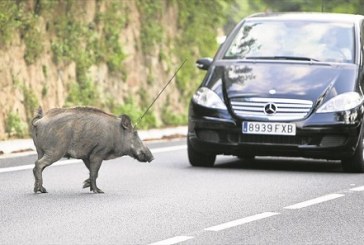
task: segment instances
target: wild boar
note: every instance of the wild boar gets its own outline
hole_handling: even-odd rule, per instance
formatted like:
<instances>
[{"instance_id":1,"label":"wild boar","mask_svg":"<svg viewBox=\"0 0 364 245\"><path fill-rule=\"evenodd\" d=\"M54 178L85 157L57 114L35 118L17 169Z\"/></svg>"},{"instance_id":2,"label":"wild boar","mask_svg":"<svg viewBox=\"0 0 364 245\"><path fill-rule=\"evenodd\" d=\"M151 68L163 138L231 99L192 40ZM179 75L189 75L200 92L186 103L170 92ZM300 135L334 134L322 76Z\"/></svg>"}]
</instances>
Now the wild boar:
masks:
<instances>
[{"instance_id":1,"label":"wild boar","mask_svg":"<svg viewBox=\"0 0 364 245\"><path fill-rule=\"evenodd\" d=\"M150 150L144 145L137 132L133 127L130 118L126 115L116 116L106 113L99 109L88 107L62 108L54 108L43 114L43 109L39 107L37 114L33 119L32 124L32 136L38 156L33 171L35 179L34 192L46 193L47 192L43 185L42 173L45 168L64 157L82 159L90 174L88 179L84 181L83 189L89 187L91 192L98 193L104 192L96 186L96 181L102 161L127 155L136 159L142 162L150 162L154 159Z\"/></svg>"}]
</instances>

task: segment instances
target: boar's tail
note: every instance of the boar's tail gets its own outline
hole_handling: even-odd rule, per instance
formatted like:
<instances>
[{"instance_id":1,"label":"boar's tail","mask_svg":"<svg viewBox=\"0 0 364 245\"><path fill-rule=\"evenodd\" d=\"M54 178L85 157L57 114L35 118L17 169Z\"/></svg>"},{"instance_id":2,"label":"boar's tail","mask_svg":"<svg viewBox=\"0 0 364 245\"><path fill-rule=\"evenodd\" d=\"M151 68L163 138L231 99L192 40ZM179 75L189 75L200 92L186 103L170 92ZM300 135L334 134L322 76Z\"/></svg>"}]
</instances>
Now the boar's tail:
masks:
<instances>
[{"instance_id":1,"label":"boar's tail","mask_svg":"<svg viewBox=\"0 0 364 245\"><path fill-rule=\"evenodd\" d=\"M33 119L32 120L32 126L35 127L36 127L35 122L36 124L36 121L43 117L43 111L41 106L39 106L37 112L37 113Z\"/></svg>"}]
</instances>

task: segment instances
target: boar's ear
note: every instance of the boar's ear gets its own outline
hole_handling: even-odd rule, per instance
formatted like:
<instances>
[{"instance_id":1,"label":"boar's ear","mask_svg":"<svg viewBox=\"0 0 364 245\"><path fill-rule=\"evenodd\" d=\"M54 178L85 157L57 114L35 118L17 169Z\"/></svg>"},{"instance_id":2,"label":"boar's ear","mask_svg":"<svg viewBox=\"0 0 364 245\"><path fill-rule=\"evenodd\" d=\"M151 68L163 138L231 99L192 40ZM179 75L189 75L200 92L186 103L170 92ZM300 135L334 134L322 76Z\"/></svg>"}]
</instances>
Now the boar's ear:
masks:
<instances>
[{"instance_id":1,"label":"boar's ear","mask_svg":"<svg viewBox=\"0 0 364 245\"><path fill-rule=\"evenodd\" d=\"M120 116L121 120L121 125L124 129L128 129L131 130L132 128L131 120L129 116L125 115L122 115Z\"/></svg>"}]
</instances>

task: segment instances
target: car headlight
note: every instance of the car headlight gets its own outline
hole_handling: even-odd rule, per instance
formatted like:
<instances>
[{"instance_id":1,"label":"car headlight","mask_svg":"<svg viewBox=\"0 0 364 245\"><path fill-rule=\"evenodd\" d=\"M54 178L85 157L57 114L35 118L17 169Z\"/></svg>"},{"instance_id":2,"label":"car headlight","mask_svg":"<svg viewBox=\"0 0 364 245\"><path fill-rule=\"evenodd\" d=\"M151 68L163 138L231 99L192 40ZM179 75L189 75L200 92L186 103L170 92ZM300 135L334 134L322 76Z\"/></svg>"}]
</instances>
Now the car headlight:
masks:
<instances>
[{"instance_id":1,"label":"car headlight","mask_svg":"<svg viewBox=\"0 0 364 245\"><path fill-rule=\"evenodd\" d=\"M219 96L214 92L208 88L204 87L199 88L193 96L193 98L194 102L202 106L210 108L227 110L226 106Z\"/></svg>"},{"instance_id":2,"label":"car headlight","mask_svg":"<svg viewBox=\"0 0 364 245\"><path fill-rule=\"evenodd\" d=\"M354 92L348 92L339 95L331 99L321 106L317 111L319 113L335 112L349 110L354 108L360 105L363 101L363 99L358 93Z\"/></svg>"}]
</instances>

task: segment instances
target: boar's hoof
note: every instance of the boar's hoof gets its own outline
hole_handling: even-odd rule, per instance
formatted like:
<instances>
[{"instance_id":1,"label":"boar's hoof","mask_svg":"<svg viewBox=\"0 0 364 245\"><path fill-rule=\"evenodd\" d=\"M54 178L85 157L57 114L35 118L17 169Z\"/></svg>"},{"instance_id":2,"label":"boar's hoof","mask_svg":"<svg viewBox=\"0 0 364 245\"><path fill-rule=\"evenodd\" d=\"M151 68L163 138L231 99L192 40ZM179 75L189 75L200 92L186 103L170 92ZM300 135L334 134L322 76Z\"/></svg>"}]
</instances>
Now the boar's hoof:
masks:
<instances>
[{"instance_id":1,"label":"boar's hoof","mask_svg":"<svg viewBox=\"0 0 364 245\"><path fill-rule=\"evenodd\" d=\"M90 191L91 191L95 193L104 193L103 191L96 186L95 188L92 187L90 178L88 179L86 179L83 184L84 184L83 187L84 188L86 188L90 187Z\"/></svg>"},{"instance_id":2,"label":"boar's hoof","mask_svg":"<svg viewBox=\"0 0 364 245\"><path fill-rule=\"evenodd\" d=\"M47 193L46 189L42 186L38 187L35 187L34 189L34 193L37 193L39 191L41 193Z\"/></svg>"},{"instance_id":3,"label":"boar's hoof","mask_svg":"<svg viewBox=\"0 0 364 245\"><path fill-rule=\"evenodd\" d=\"M101 189L97 188L96 189L92 189L93 192L95 193L99 193L103 194L104 193Z\"/></svg>"},{"instance_id":4,"label":"boar's hoof","mask_svg":"<svg viewBox=\"0 0 364 245\"><path fill-rule=\"evenodd\" d=\"M90 179L86 179L83 183L83 188L87 188L91 186L91 182Z\"/></svg>"}]
</instances>

